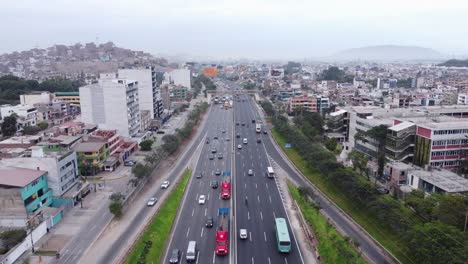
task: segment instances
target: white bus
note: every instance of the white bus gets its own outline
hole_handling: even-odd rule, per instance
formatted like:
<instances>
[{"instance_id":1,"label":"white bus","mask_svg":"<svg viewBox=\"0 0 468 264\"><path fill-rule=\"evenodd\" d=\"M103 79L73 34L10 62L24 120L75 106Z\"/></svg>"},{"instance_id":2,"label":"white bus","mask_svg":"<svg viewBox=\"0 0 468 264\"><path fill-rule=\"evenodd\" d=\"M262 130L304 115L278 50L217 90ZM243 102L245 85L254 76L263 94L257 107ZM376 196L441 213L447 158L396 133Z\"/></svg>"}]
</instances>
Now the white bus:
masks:
<instances>
[{"instance_id":1,"label":"white bus","mask_svg":"<svg viewBox=\"0 0 468 264\"><path fill-rule=\"evenodd\" d=\"M274 171L272 167L267 167L267 177L270 178L274 178Z\"/></svg>"},{"instance_id":2,"label":"white bus","mask_svg":"<svg viewBox=\"0 0 468 264\"><path fill-rule=\"evenodd\" d=\"M260 133L261 131L261 124L256 124L256 133Z\"/></svg>"}]
</instances>

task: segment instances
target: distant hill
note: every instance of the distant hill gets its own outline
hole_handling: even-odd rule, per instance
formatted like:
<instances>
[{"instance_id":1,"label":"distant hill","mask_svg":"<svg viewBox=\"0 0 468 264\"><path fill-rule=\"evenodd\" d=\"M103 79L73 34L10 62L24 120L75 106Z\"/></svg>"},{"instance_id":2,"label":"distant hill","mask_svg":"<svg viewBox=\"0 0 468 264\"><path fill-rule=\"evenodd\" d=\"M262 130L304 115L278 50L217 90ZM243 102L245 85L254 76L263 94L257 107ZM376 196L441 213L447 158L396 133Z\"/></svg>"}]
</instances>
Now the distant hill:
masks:
<instances>
[{"instance_id":1,"label":"distant hill","mask_svg":"<svg viewBox=\"0 0 468 264\"><path fill-rule=\"evenodd\" d=\"M452 59L440 64L437 65L439 66L456 67L468 67L468 59L466 60L462 60Z\"/></svg>"},{"instance_id":2,"label":"distant hill","mask_svg":"<svg viewBox=\"0 0 468 264\"><path fill-rule=\"evenodd\" d=\"M445 59L445 56L437 51L427 48L412 46L382 45L384 46L373 46L349 49L345 50L334 55L328 59L335 60L357 60L380 61L440 61Z\"/></svg>"}]
</instances>

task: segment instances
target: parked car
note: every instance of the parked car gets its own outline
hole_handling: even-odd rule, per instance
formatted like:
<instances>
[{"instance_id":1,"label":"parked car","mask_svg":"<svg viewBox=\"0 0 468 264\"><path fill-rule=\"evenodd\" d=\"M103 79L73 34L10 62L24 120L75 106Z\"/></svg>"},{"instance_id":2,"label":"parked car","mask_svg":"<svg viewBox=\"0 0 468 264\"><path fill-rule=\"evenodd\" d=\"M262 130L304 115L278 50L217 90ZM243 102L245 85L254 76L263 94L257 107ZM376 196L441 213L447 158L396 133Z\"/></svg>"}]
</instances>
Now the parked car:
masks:
<instances>
[{"instance_id":1,"label":"parked car","mask_svg":"<svg viewBox=\"0 0 468 264\"><path fill-rule=\"evenodd\" d=\"M153 197L149 199L147 203L147 206L153 206L157 203L158 199Z\"/></svg>"},{"instance_id":2,"label":"parked car","mask_svg":"<svg viewBox=\"0 0 468 264\"><path fill-rule=\"evenodd\" d=\"M208 217L205 224L206 227L209 228L213 227L214 223L214 221L213 217Z\"/></svg>"},{"instance_id":3,"label":"parked car","mask_svg":"<svg viewBox=\"0 0 468 264\"><path fill-rule=\"evenodd\" d=\"M247 239L248 235L247 234L247 229L240 229L239 235L240 237L240 239Z\"/></svg>"},{"instance_id":4,"label":"parked car","mask_svg":"<svg viewBox=\"0 0 468 264\"><path fill-rule=\"evenodd\" d=\"M173 249L171 253L171 257L170 257L169 261L171 264L178 263L179 263L181 254L179 249Z\"/></svg>"},{"instance_id":5,"label":"parked car","mask_svg":"<svg viewBox=\"0 0 468 264\"><path fill-rule=\"evenodd\" d=\"M169 187L170 183L169 181L164 181L161 185L161 189L167 189Z\"/></svg>"},{"instance_id":6,"label":"parked car","mask_svg":"<svg viewBox=\"0 0 468 264\"><path fill-rule=\"evenodd\" d=\"M165 131L161 130L159 130L155 133L158 134L165 134Z\"/></svg>"},{"instance_id":7,"label":"parked car","mask_svg":"<svg viewBox=\"0 0 468 264\"><path fill-rule=\"evenodd\" d=\"M198 201L199 204L201 205L205 204L206 199L205 195L200 195Z\"/></svg>"},{"instance_id":8,"label":"parked car","mask_svg":"<svg viewBox=\"0 0 468 264\"><path fill-rule=\"evenodd\" d=\"M135 161L131 160L127 160L125 161L124 162L124 166L133 166L137 163Z\"/></svg>"},{"instance_id":9,"label":"parked car","mask_svg":"<svg viewBox=\"0 0 468 264\"><path fill-rule=\"evenodd\" d=\"M210 184L213 189L217 189L218 187L218 182L215 180L213 180L213 182L212 180Z\"/></svg>"}]
</instances>

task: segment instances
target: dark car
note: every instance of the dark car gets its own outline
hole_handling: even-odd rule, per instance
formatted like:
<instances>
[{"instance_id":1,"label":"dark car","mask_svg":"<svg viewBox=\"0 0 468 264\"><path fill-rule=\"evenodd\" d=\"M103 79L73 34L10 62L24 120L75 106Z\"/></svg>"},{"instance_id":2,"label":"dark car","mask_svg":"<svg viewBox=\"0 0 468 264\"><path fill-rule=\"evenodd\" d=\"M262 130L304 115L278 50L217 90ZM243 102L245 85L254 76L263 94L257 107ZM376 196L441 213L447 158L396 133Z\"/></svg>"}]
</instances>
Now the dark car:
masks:
<instances>
[{"instance_id":1,"label":"dark car","mask_svg":"<svg viewBox=\"0 0 468 264\"><path fill-rule=\"evenodd\" d=\"M265 130L263 130L263 134L267 134L267 131Z\"/></svg>"},{"instance_id":2,"label":"dark car","mask_svg":"<svg viewBox=\"0 0 468 264\"><path fill-rule=\"evenodd\" d=\"M257 138L257 143L261 143L261 139L259 138Z\"/></svg>"},{"instance_id":3,"label":"dark car","mask_svg":"<svg viewBox=\"0 0 468 264\"><path fill-rule=\"evenodd\" d=\"M213 160L215 156L212 154L209 155L209 160Z\"/></svg>"},{"instance_id":4,"label":"dark car","mask_svg":"<svg viewBox=\"0 0 468 264\"><path fill-rule=\"evenodd\" d=\"M195 176L197 177L195 178L202 178L203 177L203 173L201 172Z\"/></svg>"},{"instance_id":5,"label":"dark car","mask_svg":"<svg viewBox=\"0 0 468 264\"><path fill-rule=\"evenodd\" d=\"M180 258L181 254L179 249L173 249L171 253L171 256L169 260L170 263L179 263Z\"/></svg>"},{"instance_id":6,"label":"dark car","mask_svg":"<svg viewBox=\"0 0 468 264\"><path fill-rule=\"evenodd\" d=\"M240 134L238 132L236 135L236 138L240 138Z\"/></svg>"},{"instance_id":7,"label":"dark car","mask_svg":"<svg viewBox=\"0 0 468 264\"><path fill-rule=\"evenodd\" d=\"M242 126L245 126L245 123L242 123Z\"/></svg>"},{"instance_id":8,"label":"dark car","mask_svg":"<svg viewBox=\"0 0 468 264\"><path fill-rule=\"evenodd\" d=\"M226 134L226 130L222 130L223 135L225 132Z\"/></svg>"},{"instance_id":9,"label":"dark car","mask_svg":"<svg viewBox=\"0 0 468 264\"><path fill-rule=\"evenodd\" d=\"M213 227L214 223L214 221L213 217L208 217L210 218L207 218L205 225L208 229L209 228Z\"/></svg>"},{"instance_id":10,"label":"dark car","mask_svg":"<svg viewBox=\"0 0 468 264\"><path fill-rule=\"evenodd\" d=\"M215 174L216 175L220 175L221 173L222 172L218 169L216 169Z\"/></svg>"},{"instance_id":11,"label":"dark car","mask_svg":"<svg viewBox=\"0 0 468 264\"><path fill-rule=\"evenodd\" d=\"M236 122L236 125L239 126L239 122Z\"/></svg>"},{"instance_id":12,"label":"dark car","mask_svg":"<svg viewBox=\"0 0 468 264\"><path fill-rule=\"evenodd\" d=\"M219 153L217 157L219 159L223 159L223 154Z\"/></svg>"},{"instance_id":13,"label":"dark car","mask_svg":"<svg viewBox=\"0 0 468 264\"><path fill-rule=\"evenodd\" d=\"M210 184L213 189L219 188L218 187L218 182L216 181L212 181L211 184Z\"/></svg>"},{"instance_id":14,"label":"dark car","mask_svg":"<svg viewBox=\"0 0 468 264\"><path fill-rule=\"evenodd\" d=\"M206 141L206 144L209 144L210 142L208 138Z\"/></svg>"},{"instance_id":15,"label":"dark car","mask_svg":"<svg viewBox=\"0 0 468 264\"><path fill-rule=\"evenodd\" d=\"M253 118L252 123L256 123L256 120L254 119Z\"/></svg>"},{"instance_id":16,"label":"dark car","mask_svg":"<svg viewBox=\"0 0 468 264\"><path fill-rule=\"evenodd\" d=\"M218 136L216 135L212 138L214 139L218 139Z\"/></svg>"}]
</instances>

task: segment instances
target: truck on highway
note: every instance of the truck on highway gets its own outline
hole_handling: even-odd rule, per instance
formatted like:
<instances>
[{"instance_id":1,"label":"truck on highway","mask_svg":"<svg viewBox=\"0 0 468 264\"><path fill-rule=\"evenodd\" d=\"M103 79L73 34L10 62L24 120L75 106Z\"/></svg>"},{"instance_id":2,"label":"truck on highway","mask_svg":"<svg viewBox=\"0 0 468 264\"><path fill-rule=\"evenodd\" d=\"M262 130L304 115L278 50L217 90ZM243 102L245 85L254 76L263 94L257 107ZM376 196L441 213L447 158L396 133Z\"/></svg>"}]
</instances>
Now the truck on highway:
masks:
<instances>
[{"instance_id":1,"label":"truck on highway","mask_svg":"<svg viewBox=\"0 0 468 264\"><path fill-rule=\"evenodd\" d=\"M231 195L231 189L230 176L224 176L223 179L221 186L221 197L223 200L227 200L230 199Z\"/></svg>"},{"instance_id":2,"label":"truck on highway","mask_svg":"<svg viewBox=\"0 0 468 264\"><path fill-rule=\"evenodd\" d=\"M215 252L216 250L216 255L221 256L226 256L228 253L229 246L229 242L230 236L229 238L230 231L229 212L229 208L219 208L218 211L218 227L216 233L216 245Z\"/></svg>"},{"instance_id":3,"label":"truck on highway","mask_svg":"<svg viewBox=\"0 0 468 264\"><path fill-rule=\"evenodd\" d=\"M214 104L218 104L219 98L218 100L218 96L215 96L214 100Z\"/></svg>"},{"instance_id":4,"label":"truck on highway","mask_svg":"<svg viewBox=\"0 0 468 264\"><path fill-rule=\"evenodd\" d=\"M267 171L266 173L268 178L274 178L274 172L273 168L269 166L268 168L267 166Z\"/></svg>"},{"instance_id":5,"label":"truck on highway","mask_svg":"<svg viewBox=\"0 0 468 264\"><path fill-rule=\"evenodd\" d=\"M261 133L261 124L256 124L256 133Z\"/></svg>"},{"instance_id":6,"label":"truck on highway","mask_svg":"<svg viewBox=\"0 0 468 264\"><path fill-rule=\"evenodd\" d=\"M230 107L229 103L230 102L226 101L224 103L224 108L227 109Z\"/></svg>"}]
</instances>

